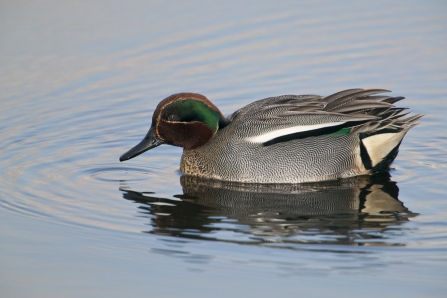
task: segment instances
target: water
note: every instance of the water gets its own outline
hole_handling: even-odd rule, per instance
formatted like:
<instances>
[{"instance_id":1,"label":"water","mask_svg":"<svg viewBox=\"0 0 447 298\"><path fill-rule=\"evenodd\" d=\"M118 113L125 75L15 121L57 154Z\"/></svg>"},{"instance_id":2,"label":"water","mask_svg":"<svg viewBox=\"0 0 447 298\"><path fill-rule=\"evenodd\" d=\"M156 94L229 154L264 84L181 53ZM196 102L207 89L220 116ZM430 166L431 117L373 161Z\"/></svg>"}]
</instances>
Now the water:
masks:
<instances>
[{"instance_id":1,"label":"water","mask_svg":"<svg viewBox=\"0 0 447 298\"><path fill-rule=\"evenodd\" d=\"M183 297L271 297L275 295L338 296L446 297L447 211L445 181L447 170L446 105L447 89L447 6L441 0L424 3L413 1L361 3L353 2L238 2L230 3L107 1L62 3L50 0L0 3L0 95L2 106L0 114L0 237L0 292L3 297L119 297L126 296ZM181 149L167 146L157 148L128 162L119 163L118 157L142 138L149 127L152 113L158 101L175 92L188 91L206 94L226 115L256 99L283 94L327 94L353 87L388 89L407 98L399 104L426 115L419 126L408 132L390 174L372 178L364 177L319 184L250 186L206 181L184 177L178 172Z\"/></svg>"}]
</instances>

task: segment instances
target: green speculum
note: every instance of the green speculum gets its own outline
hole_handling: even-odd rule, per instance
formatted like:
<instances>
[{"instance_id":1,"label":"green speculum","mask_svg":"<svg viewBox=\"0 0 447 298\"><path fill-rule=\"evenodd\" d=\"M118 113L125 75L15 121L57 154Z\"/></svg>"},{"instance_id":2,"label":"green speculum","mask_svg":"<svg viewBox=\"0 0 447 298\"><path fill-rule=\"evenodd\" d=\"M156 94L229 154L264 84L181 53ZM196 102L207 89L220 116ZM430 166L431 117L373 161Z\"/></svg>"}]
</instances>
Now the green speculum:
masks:
<instances>
[{"instance_id":1,"label":"green speculum","mask_svg":"<svg viewBox=\"0 0 447 298\"><path fill-rule=\"evenodd\" d=\"M332 133L330 134L333 135L340 135L349 134L351 130L351 128L349 127L345 128L343 128L339 130Z\"/></svg>"},{"instance_id":2,"label":"green speculum","mask_svg":"<svg viewBox=\"0 0 447 298\"><path fill-rule=\"evenodd\" d=\"M175 121L184 122L188 122L199 121L205 124L210 127L213 131L217 131L219 127L224 127L228 122L220 116L220 113L212 109L205 104L197 100L191 99L187 99L180 101L174 102L165 107L163 113L163 118L167 119L171 115L175 115Z\"/></svg>"}]
</instances>

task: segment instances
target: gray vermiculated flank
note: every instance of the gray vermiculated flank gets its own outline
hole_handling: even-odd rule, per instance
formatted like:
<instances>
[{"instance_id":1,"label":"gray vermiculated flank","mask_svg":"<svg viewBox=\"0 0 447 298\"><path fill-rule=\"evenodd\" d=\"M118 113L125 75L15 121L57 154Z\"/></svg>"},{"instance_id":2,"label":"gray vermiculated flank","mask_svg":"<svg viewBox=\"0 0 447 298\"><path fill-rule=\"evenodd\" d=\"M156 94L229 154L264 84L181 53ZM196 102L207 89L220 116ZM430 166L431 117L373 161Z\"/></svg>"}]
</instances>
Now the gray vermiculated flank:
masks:
<instances>
[{"instance_id":1,"label":"gray vermiculated flank","mask_svg":"<svg viewBox=\"0 0 447 298\"><path fill-rule=\"evenodd\" d=\"M383 96L374 96L374 94L388 92L377 88L376 90L350 89L325 97L314 95L288 95L268 98L254 102L238 110L227 118L232 122L216 134L212 141L194 150L185 150L182 157L181 169L185 174L230 181L265 183L297 183L311 181L330 180L372 173L363 166L360 156L360 141L359 133L373 134L385 129L396 131L406 131L415 125L421 114L404 118L405 114L400 114L404 109L394 107L392 103L403 98ZM353 128L350 134L321 135L279 142L269 146L248 141L247 138L257 136L268 132L300 125L316 125L330 122L339 122L352 123Z\"/></svg>"}]
</instances>

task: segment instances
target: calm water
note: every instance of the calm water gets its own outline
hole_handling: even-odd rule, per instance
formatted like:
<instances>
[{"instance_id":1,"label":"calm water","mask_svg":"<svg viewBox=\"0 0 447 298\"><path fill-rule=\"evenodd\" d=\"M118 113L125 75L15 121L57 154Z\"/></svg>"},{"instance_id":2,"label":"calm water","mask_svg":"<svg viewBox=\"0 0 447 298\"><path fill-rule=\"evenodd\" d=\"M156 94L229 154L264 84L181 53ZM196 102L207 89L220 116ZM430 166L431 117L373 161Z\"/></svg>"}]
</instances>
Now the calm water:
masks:
<instances>
[{"instance_id":1,"label":"calm water","mask_svg":"<svg viewBox=\"0 0 447 298\"><path fill-rule=\"evenodd\" d=\"M447 293L447 117L447 5L442 1L401 1L360 4L356 1L332 2L216 2L212 3L149 1L75 1L6 1L0 4L0 137L0 293L2 297L204 297L341 296L445 297ZM165 145L128 162L119 163L118 157L142 138L149 127L152 113L158 101L175 92L188 91L205 94L227 115L246 104L264 97L286 94L327 94L353 87L389 89L408 98L399 104L426 115L419 126L408 132L389 176L355 178L336 182L296 185L242 185L182 177L178 170L181 150Z\"/></svg>"}]
</instances>

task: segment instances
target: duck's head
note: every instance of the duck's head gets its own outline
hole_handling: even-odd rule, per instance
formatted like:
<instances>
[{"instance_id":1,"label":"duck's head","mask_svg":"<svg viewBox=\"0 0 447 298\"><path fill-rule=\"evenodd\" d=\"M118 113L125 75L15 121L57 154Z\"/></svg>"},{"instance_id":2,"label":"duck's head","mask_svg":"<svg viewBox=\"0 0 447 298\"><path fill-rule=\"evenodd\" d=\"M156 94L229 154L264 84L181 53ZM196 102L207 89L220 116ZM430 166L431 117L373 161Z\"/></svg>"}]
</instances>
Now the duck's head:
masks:
<instances>
[{"instance_id":1,"label":"duck's head","mask_svg":"<svg viewBox=\"0 0 447 298\"><path fill-rule=\"evenodd\" d=\"M213 104L203 95L192 93L180 93L169 96L160 102L154 112L152 119L152 124L145 138L138 144L120 157L120 161L128 160L162 144L167 144L182 147L186 150L195 149L205 144L212 139L218 130L226 126L229 122L222 114L217 107Z\"/></svg>"}]
</instances>

